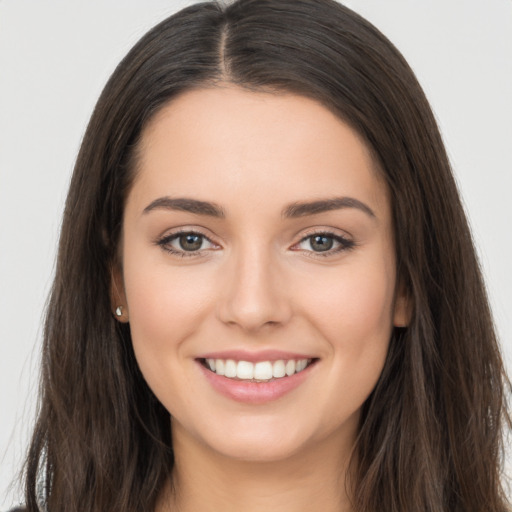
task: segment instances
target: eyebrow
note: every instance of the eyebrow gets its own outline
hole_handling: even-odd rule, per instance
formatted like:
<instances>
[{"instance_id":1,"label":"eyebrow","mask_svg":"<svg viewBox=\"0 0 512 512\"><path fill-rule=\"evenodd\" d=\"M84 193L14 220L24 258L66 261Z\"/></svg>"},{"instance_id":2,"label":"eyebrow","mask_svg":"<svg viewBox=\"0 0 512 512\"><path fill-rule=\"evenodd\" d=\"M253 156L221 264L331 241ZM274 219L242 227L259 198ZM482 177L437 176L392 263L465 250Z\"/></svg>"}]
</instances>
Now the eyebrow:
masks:
<instances>
[{"instance_id":1,"label":"eyebrow","mask_svg":"<svg viewBox=\"0 0 512 512\"><path fill-rule=\"evenodd\" d=\"M313 215L328 211L349 208L354 208L363 212L374 219L376 216L372 209L364 203L354 198L348 197L336 197L334 198L301 202L295 202L285 207L280 215L284 218L295 218ZM225 210L220 206L212 202L203 201L190 198L173 198L165 196L157 199L151 202L143 211L144 215L156 209L161 209L183 211L195 214L209 216L217 218L226 218Z\"/></svg>"},{"instance_id":2,"label":"eyebrow","mask_svg":"<svg viewBox=\"0 0 512 512\"><path fill-rule=\"evenodd\" d=\"M158 209L175 210L188 212L200 215L204 215L219 218L224 218L225 214L224 209L214 203L188 198L181 198L161 197L150 203L143 211L144 214L148 213L153 210Z\"/></svg>"},{"instance_id":3,"label":"eyebrow","mask_svg":"<svg viewBox=\"0 0 512 512\"><path fill-rule=\"evenodd\" d=\"M334 197L336 198L309 201L311 202L295 202L286 207L283 211L282 216L286 218L294 218L317 214L328 211L349 208L356 208L363 212L372 218L375 218L376 216L372 209L364 203L354 198L348 197Z\"/></svg>"}]
</instances>

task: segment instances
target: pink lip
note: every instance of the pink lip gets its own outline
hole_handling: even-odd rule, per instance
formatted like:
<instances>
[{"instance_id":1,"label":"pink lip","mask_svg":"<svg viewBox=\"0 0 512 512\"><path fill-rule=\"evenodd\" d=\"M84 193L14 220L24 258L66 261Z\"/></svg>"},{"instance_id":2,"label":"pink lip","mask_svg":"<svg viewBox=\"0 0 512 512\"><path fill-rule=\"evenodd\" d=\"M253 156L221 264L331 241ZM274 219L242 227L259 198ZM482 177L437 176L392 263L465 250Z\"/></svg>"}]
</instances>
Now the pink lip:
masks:
<instances>
[{"instance_id":1,"label":"pink lip","mask_svg":"<svg viewBox=\"0 0 512 512\"><path fill-rule=\"evenodd\" d=\"M222 351L205 354L198 357L200 359L221 359L225 360L230 359L237 361L244 361L256 363L262 361L292 360L310 359L314 359L316 356L293 353L276 350L265 350L257 352L252 352L241 350L230 350L226 351Z\"/></svg>"},{"instance_id":2,"label":"pink lip","mask_svg":"<svg viewBox=\"0 0 512 512\"><path fill-rule=\"evenodd\" d=\"M295 389L307 379L316 363L313 363L304 370L291 376L280 378L266 382L256 382L237 380L218 375L208 369L199 361L197 361L199 367L205 377L214 389L221 394L233 400L249 404L261 404L278 399ZM280 357L276 359L294 359L294 357ZM224 354L220 359L228 358L235 359L239 357L225 357ZM243 356L240 360L247 360ZM297 359L303 359L306 357L300 357Z\"/></svg>"}]
</instances>

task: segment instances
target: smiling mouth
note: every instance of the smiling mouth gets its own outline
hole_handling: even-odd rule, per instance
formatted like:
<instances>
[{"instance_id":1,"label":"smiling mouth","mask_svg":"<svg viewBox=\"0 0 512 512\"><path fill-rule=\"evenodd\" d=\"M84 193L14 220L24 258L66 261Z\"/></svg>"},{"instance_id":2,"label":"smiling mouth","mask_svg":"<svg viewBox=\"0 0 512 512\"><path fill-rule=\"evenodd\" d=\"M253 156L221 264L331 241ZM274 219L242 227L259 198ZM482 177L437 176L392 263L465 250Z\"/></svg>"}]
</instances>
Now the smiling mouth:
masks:
<instances>
[{"instance_id":1,"label":"smiling mouth","mask_svg":"<svg viewBox=\"0 0 512 512\"><path fill-rule=\"evenodd\" d=\"M259 382L263 383L286 378L301 372L316 362L319 359L297 359L269 361L252 362L241 360L237 361L232 359L211 359L199 359L199 362L208 370L216 374L233 380L251 382Z\"/></svg>"}]
</instances>

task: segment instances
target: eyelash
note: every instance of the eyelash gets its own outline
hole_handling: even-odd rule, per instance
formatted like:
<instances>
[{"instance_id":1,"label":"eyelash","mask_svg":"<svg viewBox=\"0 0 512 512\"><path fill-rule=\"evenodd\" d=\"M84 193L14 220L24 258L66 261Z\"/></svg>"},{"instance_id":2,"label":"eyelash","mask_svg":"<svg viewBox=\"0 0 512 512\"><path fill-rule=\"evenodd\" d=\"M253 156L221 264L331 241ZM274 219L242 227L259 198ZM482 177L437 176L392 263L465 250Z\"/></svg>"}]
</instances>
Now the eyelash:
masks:
<instances>
[{"instance_id":1,"label":"eyelash","mask_svg":"<svg viewBox=\"0 0 512 512\"><path fill-rule=\"evenodd\" d=\"M192 230L181 230L168 235L156 241L157 245L167 252L175 256L182 257L182 258L198 256L201 252L201 250L197 251L193 251L177 250L171 247L169 244L183 235L192 235L201 237L216 246L207 236L202 233L198 231Z\"/></svg>"},{"instance_id":2,"label":"eyelash","mask_svg":"<svg viewBox=\"0 0 512 512\"><path fill-rule=\"evenodd\" d=\"M324 251L302 250L300 251L306 253L309 257L320 258L324 258L338 254L342 252L351 250L356 246L355 242L343 236L327 231L318 230L307 234L295 245L299 245L308 240L312 240L314 237L319 236L331 239L338 244L338 248L331 249Z\"/></svg>"},{"instance_id":3,"label":"eyelash","mask_svg":"<svg viewBox=\"0 0 512 512\"><path fill-rule=\"evenodd\" d=\"M355 242L344 237L328 231L315 231L304 236L295 246L299 245L306 241L311 239L316 236L322 236L326 238L333 239L335 243L339 244L338 247L332 250L318 251L299 249L301 252L306 253L310 257L319 258L325 258L339 253L344 251L348 251L352 249L356 246ZM171 247L169 244L183 235L191 235L201 237L216 246L208 237L199 231L191 230L181 230L167 235L156 241L156 245L160 246L164 250L172 255L184 258L189 257L196 257L201 254L202 250L193 251L177 250Z\"/></svg>"}]
</instances>

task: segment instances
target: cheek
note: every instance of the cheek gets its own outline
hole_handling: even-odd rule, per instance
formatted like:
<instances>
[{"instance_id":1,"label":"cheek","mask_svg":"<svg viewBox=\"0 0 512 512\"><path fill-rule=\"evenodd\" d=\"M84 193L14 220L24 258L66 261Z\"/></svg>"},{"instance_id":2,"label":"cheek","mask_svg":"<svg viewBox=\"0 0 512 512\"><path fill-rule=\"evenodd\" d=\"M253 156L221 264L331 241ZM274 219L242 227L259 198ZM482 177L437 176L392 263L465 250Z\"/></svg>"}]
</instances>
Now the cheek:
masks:
<instances>
[{"instance_id":1,"label":"cheek","mask_svg":"<svg viewBox=\"0 0 512 512\"><path fill-rule=\"evenodd\" d=\"M147 377L149 373L153 375L166 374L169 367L175 365L179 357L185 355L183 341L193 335L200 325L211 294L207 279L198 268L193 266L179 269L162 263L162 258L145 256L141 257L133 250L124 260L125 290L126 294L132 341L136 357L142 372Z\"/></svg>"},{"instance_id":2,"label":"cheek","mask_svg":"<svg viewBox=\"0 0 512 512\"><path fill-rule=\"evenodd\" d=\"M369 334L387 336L391 330L394 287L394 273L388 268L373 268L369 266L360 266L360 268L353 267L345 269L337 276L327 276L323 284L316 280L316 289L323 289L323 293L311 295L306 308L311 311L316 320L317 327L328 335L330 340L346 340L364 338Z\"/></svg>"},{"instance_id":3,"label":"cheek","mask_svg":"<svg viewBox=\"0 0 512 512\"><path fill-rule=\"evenodd\" d=\"M351 393L355 406L366 399L378 380L385 361L392 330L392 314L395 276L392 265L360 265L341 271L338 276L324 283L324 293L307 302L304 309L309 311L309 319L327 342L326 347L333 362L330 378L333 384L339 389Z\"/></svg>"}]
</instances>

